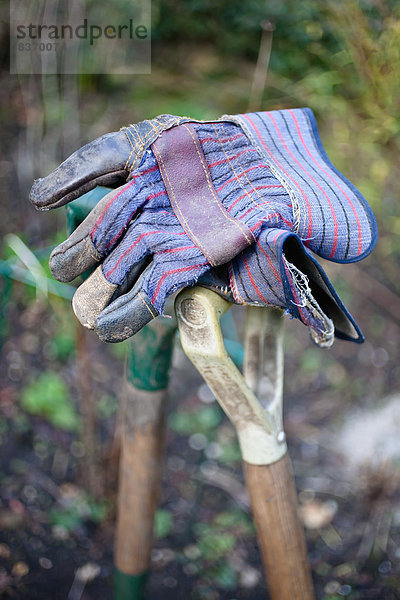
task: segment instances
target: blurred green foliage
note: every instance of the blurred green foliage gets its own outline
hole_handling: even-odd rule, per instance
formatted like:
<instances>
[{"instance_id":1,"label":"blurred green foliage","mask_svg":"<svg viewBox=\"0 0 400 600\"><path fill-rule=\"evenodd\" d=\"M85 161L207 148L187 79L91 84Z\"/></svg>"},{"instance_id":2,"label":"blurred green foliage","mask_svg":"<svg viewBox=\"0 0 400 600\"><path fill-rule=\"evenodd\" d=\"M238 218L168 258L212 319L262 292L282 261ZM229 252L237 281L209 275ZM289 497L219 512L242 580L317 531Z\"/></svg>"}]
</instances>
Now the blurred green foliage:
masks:
<instances>
[{"instance_id":1,"label":"blurred green foliage","mask_svg":"<svg viewBox=\"0 0 400 600\"><path fill-rule=\"evenodd\" d=\"M61 527L69 532L76 530L84 521L91 521L95 523L101 523L105 518L107 513L108 507L106 502L95 501L87 497L85 493L81 492L76 498L62 506L56 506L49 511L49 521L51 525Z\"/></svg>"},{"instance_id":2,"label":"blurred green foliage","mask_svg":"<svg viewBox=\"0 0 400 600\"><path fill-rule=\"evenodd\" d=\"M255 535L254 526L250 516L240 509L219 512L210 523L199 522L195 524L193 529L197 539L197 547L200 554L197 563L200 568L200 576L205 579L209 578L223 589L231 589L236 587L238 583L238 571L229 563L229 558L235 552L235 548L241 545L244 540L251 538Z\"/></svg>"},{"instance_id":3,"label":"blurred green foliage","mask_svg":"<svg viewBox=\"0 0 400 600\"><path fill-rule=\"evenodd\" d=\"M55 335L51 341L51 346L54 357L60 360L64 360L74 353L75 347L75 341L74 336L69 333L64 332L60 332Z\"/></svg>"},{"instance_id":4,"label":"blurred green foliage","mask_svg":"<svg viewBox=\"0 0 400 600\"><path fill-rule=\"evenodd\" d=\"M154 534L157 539L163 538L169 535L173 529L173 520L172 516L170 512L164 509L158 509L156 512L154 522Z\"/></svg>"},{"instance_id":5,"label":"blurred green foliage","mask_svg":"<svg viewBox=\"0 0 400 600\"><path fill-rule=\"evenodd\" d=\"M54 509L49 512L49 520L52 525L55 526L64 528L67 531L72 531L78 527L82 522L82 517L79 513L76 508L72 506L68 508L62 509Z\"/></svg>"},{"instance_id":6,"label":"blurred green foliage","mask_svg":"<svg viewBox=\"0 0 400 600\"><path fill-rule=\"evenodd\" d=\"M275 49L272 66L274 70L297 76L314 64L321 64L321 59L312 49L316 41L323 42L330 50L337 49L338 45L334 35L326 23L325 5L318 0L307 0L303 2L271 0L266 1L252 0L245 2L238 0L223 0L217 3L210 0L153 0L153 22L152 36L156 43L169 44L175 41L185 41L197 44L212 44L214 49L223 56L235 55L255 60L257 56L262 22L269 21L275 26L276 36ZM301 47L304 52L293 52L294 47Z\"/></svg>"},{"instance_id":7,"label":"blurred green foliage","mask_svg":"<svg viewBox=\"0 0 400 600\"><path fill-rule=\"evenodd\" d=\"M104 419L107 419L111 417L116 413L117 409L117 397L105 394L100 397L96 403L96 411L99 416Z\"/></svg>"},{"instance_id":8,"label":"blurred green foliage","mask_svg":"<svg viewBox=\"0 0 400 600\"><path fill-rule=\"evenodd\" d=\"M219 405L215 404L210 406L202 407L192 411L185 411L175 412L170 415L169 422L170 428L177 433L188 435L195 433L201 433L205 435L211 435L221 421L222 417L222 412Z\"/></svg>"},{"instance_id":9,"label":"blurred green foliage","mask_svg":"<svg viewBox=\"0 0 400 600\"><path fill-rule=\"evenodd\" d=\"M212 561L218 560L222 558L224 559L233 549L235 547L236 541L234 534L227 532L216 531L213 526L208 526L201 524L197 524L196 531L198 535L198 546L202 554L207 560Z\"/></svg>"},{"instance_id":10,"label":"blurred green foliage","mask_svg":"<svg viewBox=\"0 0 400 600\"><path fill-rule=\"evenodd\" d=\"M75 351L75 339L74 330L70 327L65 327L64 323L60 323L52 338L48 344L48 355L54 359L62 362L68 359Z\"/></svg>"},{"instance_id":11,"label":"blurred green foliage","mask_svg":"<svg viewBox=\"0 0 400 600\"><path fill-rule=\"evenodd\" d=\"M154 41L166 44L176 41L189 41L195 43L212 43L218 51L224 54L230 53L255 55L258 47L250 42L251 37L260 32L260 22L268 17L267 3L256 0L250 0L244 3L239 0L223 0L217 3L210 0L155 0L152 4L153 13L152 36Z\"/></svg>"},{"instance_id":12,"label":"blurred green foliage","mask_svg":"<svg viewBox=\"0 0 400 600\"><path fill-rule=\"evenodd\" d=\"M238 443L236 438L230 441L226 441L221 444L222 451L221 456L217 459L221 464L228 465L232 465L241 461L241 451Z\"/></svg>"},{"instance_id":13,"label":"blurred green foliage","mask_svg":"<svg viewBox=\"0 0 400 600\"><path fill-rule=\"evenodd\" d=\"M79 419L74 406L69 395L66 385L61 377L57 374L53 372L43 372L36 381L31 382L22 392L21 403L22 407L28 412L34 415L38 415L46 419L53 425L62 429L71 430L77 430L79 423Z\"/></svg>"},{"instance_id":14,"label":"blurred green foliage","mask_svg":"<svg viewBox=\"0 0 400 600\"><path fill-rule=\"evenodd\" d=\"M184 42L195 44L211 44L216 53L226 56L248 57L254 61L257 57L262 22L269 21L275 28L271 67L274 72L297 79L302 78L314 67L332 67L331 57L342 51L345 46L357 48L360 42L373 50L372 40L384 45L390 53L396 53L395 39L399 6L397 0L384 0L380 2L369 0L358 2L347 0L339 3L335 1L306 0L302 2L294 0L250 0L244 3L239 0L223 0L217 3L210 0L154 0L152 4L153 13L152 32L153 41L163 46ZM365 57L362 48L355 55L362 63ZM380 64L385 64L388 57L385 53L382 57L375 57ZM350 29L357 35L349 40ZM363 66L356 60L354 67Z\"/></svg>"}]
</instances>

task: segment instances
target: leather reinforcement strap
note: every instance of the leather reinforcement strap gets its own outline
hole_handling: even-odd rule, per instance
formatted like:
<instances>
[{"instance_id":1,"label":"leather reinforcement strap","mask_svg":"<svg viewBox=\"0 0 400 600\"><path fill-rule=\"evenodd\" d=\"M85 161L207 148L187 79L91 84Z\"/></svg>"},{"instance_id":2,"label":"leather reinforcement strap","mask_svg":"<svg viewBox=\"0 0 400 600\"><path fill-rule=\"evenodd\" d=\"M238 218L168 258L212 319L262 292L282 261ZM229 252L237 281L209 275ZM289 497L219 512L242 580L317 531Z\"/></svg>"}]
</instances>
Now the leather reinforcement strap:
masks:
<instances>
[{"instance_id":1,"label":"leather reinforcement strap","mask_svg":"<svg viewBox=\"0 0 400 600\"><path fill-rule=\"evenodd\" d=\"M221 202L213 185L207 164L195 128L188 122L163 132L151 146L157 161L173 209L184 230L193 242L202 252L212 266L224 264L254 242L254 236L246 224L231 217Z\"/></svg>"}]
</instances>

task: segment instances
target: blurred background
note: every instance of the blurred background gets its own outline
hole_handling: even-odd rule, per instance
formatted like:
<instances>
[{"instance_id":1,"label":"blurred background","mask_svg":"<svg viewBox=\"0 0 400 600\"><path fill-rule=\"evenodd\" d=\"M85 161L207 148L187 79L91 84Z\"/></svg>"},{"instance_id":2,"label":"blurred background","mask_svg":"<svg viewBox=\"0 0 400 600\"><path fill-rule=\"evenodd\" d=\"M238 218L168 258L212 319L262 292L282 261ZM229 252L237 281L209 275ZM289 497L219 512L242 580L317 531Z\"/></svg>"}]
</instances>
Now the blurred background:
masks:
<instances>
[{"instance_id":1,"label":"blurred background","mask_svg":"<svg viewBox=\"0 0 400 600\"><path fill-rule=\"evenodd\" d=\"M152 71L150 75L9 76L7 5L1 3L0 168L0 382L0 598L105 599L111 596L111 585L117 458L114 427L123 378L126 344L106 345L83 333L70 311L71 286L52 283L47 264L49 252L66 234L66 209L40 215L29 205L28 194L33 178L46 175L73 151L99 135L159 114L170 113L206 119L249 110L309 106L315 113L324 145L333 163L361 190L377 216L380 236L376 251L359 265L322 264L367 338L363 346L337 341L330 351L314 347L301 323L288 320L285 371L285 424L297 481L302 518L305 525L318 599L400 599L400 495L398 490L400 451L400 276L400 207L398 185L400 138L400 4L395 0L332 1L260 0L152 0ZM148 597L156 599L262 599L266 594L234 430L177 345L171 381L166 463ZM129 3L114 0L106 10L121 20L129 18ZM271 46L267 80L263 84Z\"/></svg>"}]
</instances>

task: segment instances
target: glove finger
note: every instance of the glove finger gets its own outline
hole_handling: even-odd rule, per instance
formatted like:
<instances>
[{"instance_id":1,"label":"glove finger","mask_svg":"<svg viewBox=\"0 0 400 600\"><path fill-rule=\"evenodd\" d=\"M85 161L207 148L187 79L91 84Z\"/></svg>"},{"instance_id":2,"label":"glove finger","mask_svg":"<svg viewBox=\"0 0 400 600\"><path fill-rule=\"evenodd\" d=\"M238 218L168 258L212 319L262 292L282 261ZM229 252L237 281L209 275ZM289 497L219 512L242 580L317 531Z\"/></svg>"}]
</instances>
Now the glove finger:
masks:
<instances>
[{"instance_id":1,"label":"glove finger","mask_svg":"<svg viewBox=\"0 0 400 600\"><path fill-rule=\"evenodd\" d=\"M102 267L103 273L107 281L118 286L123 285L126 279L138 263L140 263L146 256L150 254L153 248L154 238L159 238L162 233L156 226L150 227L139 218L136 222L131 225L122 240L104 260Z\"/></svg>"},{"instance_id":2,"label":"glove finger","mask_svg":"<svg viewBox=\"0 0 400 600\"><path fill-rule=\"evenodd\" d=\"M162 131L189 119L167 115L162 115L154 119L148 120L123 128L119 131L107 134L100 137L79 149L68 158L54 171L46 177L36 180L31 188L30 201L40 210L48 210L64 205L94 188L101 185L113 187L117 187L129 179L133 170L140 164L147 148L158 138Z\"/></svg>"},{"instance_id":3,"label":"glove finger","mask_svg":"<svg viewBox=\"0 0 400 600\"><path fill-rule=\"evenodd\" d=\"M143 269L146 257L150 252L146 241L150 233L158 233L154 231L149 231L147 226L139 223L138 225L133 224L122 241L107 257L104 261L94 272L77 290L73 299L73 311L82 325L90 329L94 328L97 315L110 303L112 299L119 296L132 286ZM88 244L88 238L84 239Z\"/></svg>"},{"instance_id":4,"label":"glove finger","mask_svg":"<svg viewBox=\"0 0 400 600\"><path fill-rule=\"evenodd\" d=\"M193 258L187 260L185 265L179 260L172 262L163 261L156 255L154 259L140 275L131 291L113 301L98 315L94 329L103 341L112 342L122 341L132 336L153 318L164 313L164 307L167 300L173 293L184 287L194 285L198 279L209 267L208 263L201 265L193 262Z\"/></svg>"},{"instance_id":5,"label":"glove finger","mask_svg":"<svg viewBox=\"0 0 400 600\"><path fill-rule=\"evenodd\" d=\"M158 257L155 262L155 271L158 264L162 263L162 271L159 275L155 272L152 281L165 280L164 271L174 271L174 275L179 279L182 267L185 272L196 268L198 264L203 264L206 260L200 249L196 246L183 229L179 221L169 205L159 172L149 175L155 177L154 184L149 195L149 188L143 191L145 207L134 222L130 224L123 238L103 261L103 272L107 280L120 286L126 275L137 262L150 252ZM100 243L111 234L104 235L100 236ZM142 190L138 190L138 196L142 195ZM97 230L94 239L96 243ZM95 243L99 251L99 244Z\"/></svg>"},{"instance_id":6,"label":"glove finger","mask_svg":"<svg viewBox=\"0 0 400 600\"><path fill-rule=\"evenodd\" d=\"M131 289L148 263L146 260L142 260L133 266L125 278L122 284L118 285L107 280L103 273L102 264L77 288L72 301L73 310L77 318L83 326L89 329L94 329L97 317L106 306L116 298L126 293L127 290Z\"/></svg>"},{"instance_id":7,"label":"glove finger","mask_svg":"<svg viewBox=\"0 0 400 600\"><path fill-rule=\"evenodd\" d=\"M94 330L102 341L109 342L120 342L134 335L151 320L160 314L146 292L143 288L147 278L151 275L153 265L151 263L140 276L131 290L113 301L98 314L94 324Z\"/></svg>"},{"instance_id":8,"label":"glove finger","mask_svg":"<svg viewBox=\"0 0 400 600\"><path fill-rule=\"evenodd\" d=\"M104 135L84 146L75 152L46 177L35 180L30 193L30 200L38 210L48 210L64 205L94 188L101 185L114 187L126 181L129 175L128 160L133 150L123 130Z\"/></svg>"},{"instance_id":9,"label":"glove finger","mask_svg":"<svg viewBox=\"0 0 400 600\"><path fill-rule=\"evenodd\" d=\"M111 252L125 232L129 223L146 200L146 194L136 186L136 174L131 181L117 190L113 190L102 198L86 218L65 241L55 248L50 257L50 267L53 277L60 281L70 281L97 263Z\"/></svg>"},{"instance_id":10,"label":"glove finger","mask_svg":"<svg viewBox=\"0 0 400 600\"><path fill-rule=\"evenodd\" d=\"M114 299L122 294L134 284L142 271L151 247L156 244L151 242L152 237L158 237L162 232L155 228L151 229L148 224L139 218L136 223L133 223L119 245L108 255L102 264L77 290L73 299L73 307L75 314L82 325L90 329L94 328L97 315ZM88 237L84 241L88 243Z\"/></svg>"},{"instance_id":11,"label":"glove finger","mask_svg":"<svg viewBox=\"0 0 400 600\"><path fill-rule=\"evenodd\" d=\"M104 196L92 210L89 214L67 239L56 247L50 255L49 264L52 276L59 281L68 282L99 262L102 256L96 248L90 236L90 232L115 191L113 190Z\"/></svg>"}]
</instances>

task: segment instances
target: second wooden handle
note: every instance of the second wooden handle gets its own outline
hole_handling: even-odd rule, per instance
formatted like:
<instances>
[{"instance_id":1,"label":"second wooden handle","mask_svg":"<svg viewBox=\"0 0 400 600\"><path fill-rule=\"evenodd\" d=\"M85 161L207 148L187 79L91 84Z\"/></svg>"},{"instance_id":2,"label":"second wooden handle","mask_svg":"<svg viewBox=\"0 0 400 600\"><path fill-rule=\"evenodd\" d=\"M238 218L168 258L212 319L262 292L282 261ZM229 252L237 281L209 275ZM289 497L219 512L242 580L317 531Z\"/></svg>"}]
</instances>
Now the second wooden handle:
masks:
<instances>
[{"instance_id":1,"label":"second wooden handle","mask_svg":"<svg viewBox=\"0 0 400 600\"><path fill-rule=\"evenodd\" d=\"M282 459L270 465L258 466L244 462L244 472L247 486L250 496L253 515L257 530L259 544L270 591L271 600L314 600L315 598L307 554L304 532L298 516L297 494L295 487L290 459L287 453Z\"/></svg>"}]
</instances>

